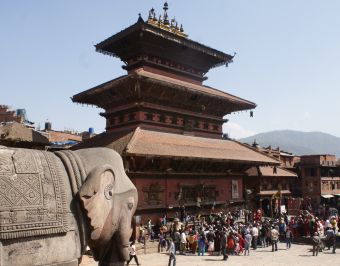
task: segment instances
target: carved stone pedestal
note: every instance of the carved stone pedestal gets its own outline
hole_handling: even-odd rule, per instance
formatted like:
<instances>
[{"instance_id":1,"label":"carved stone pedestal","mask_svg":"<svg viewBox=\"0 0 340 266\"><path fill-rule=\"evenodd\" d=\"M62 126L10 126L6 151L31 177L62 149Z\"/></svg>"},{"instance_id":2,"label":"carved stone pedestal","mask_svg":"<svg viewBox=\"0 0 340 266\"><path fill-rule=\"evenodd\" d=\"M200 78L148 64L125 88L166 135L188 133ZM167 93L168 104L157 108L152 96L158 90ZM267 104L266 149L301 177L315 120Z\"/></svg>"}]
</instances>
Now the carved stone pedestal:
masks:
<instances>
[{"instance_id":1,"label":"carved stone pedestal","mask_svg":"<svg viewBox=\"0 0 340 266\"><path fill-rule=\"evenodd\" d=\"M125 262L107 262L109 263L105 262L99 262L98 266L124 266L125 264Z\"/></svg>"}]
</instances>

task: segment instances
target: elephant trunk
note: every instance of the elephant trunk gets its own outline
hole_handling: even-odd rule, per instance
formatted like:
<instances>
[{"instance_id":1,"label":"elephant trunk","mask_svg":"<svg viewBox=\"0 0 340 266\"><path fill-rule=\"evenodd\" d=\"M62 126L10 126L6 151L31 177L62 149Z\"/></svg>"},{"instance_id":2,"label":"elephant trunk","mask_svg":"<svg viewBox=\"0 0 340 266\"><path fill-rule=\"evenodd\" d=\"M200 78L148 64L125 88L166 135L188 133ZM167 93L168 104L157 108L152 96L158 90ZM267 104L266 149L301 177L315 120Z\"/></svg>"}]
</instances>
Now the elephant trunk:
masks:
<instances>
[{"instance_id":1,"label":"elephant trunk","mask_svg":"<svg viewBox=\"0 0 340 266\"><path fill-rule=\"evenodd\" d=\"M121 226L115 236L117 243L120 243L118 248L122 257L123 260L125 261L129 260L129 241L132 234L131 219L131 217L130 217L124 216L126 217L122 217L122 221L120 223Z\"/></svg>"}]
</instances>

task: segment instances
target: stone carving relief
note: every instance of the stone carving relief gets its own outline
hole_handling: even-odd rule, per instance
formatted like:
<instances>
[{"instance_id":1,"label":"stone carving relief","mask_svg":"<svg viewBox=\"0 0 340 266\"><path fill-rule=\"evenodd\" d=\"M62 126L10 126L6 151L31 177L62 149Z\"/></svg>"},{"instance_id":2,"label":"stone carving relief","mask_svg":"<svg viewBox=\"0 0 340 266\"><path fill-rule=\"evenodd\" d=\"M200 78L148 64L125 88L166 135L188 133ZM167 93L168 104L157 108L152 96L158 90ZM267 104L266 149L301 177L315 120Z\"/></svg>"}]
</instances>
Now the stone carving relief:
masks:
<instances>
[{"instance_id":1,"label":"stone carving relief","mask_svg":"<svg viewBox=\"0 0 340 266\"><path fill-rule=\"evenodd\" d=\"M201 203L215 202L218 195L218 192L216 188L216 186L212 185L196 184L198 185L184 185L180 184L179 187L179 192L175 194L175 197L177 201L179 201L184 204L185 203L197 203L198 201Z\"/></svg>"},{"instance_id":2,"label":"stone carving relief","mask_svg":"<svg viewBox=\"0 0 340 266\"><path fill-rule=\"evenodd\" d=\"M164 190L164 188L160 186L160 185L157 181L156 183L152 183L148 186L143 187L142 191L144 192L144 200L145 204L150 205L160 205L162 202L162 197Z\"/></svg>"},{"instance_id":3,"label":"stone carving relief","mask_svg":"<svg viewBox=\"0 0 340 266\"><path fill-rule=\"evenodd\" d=\"M67 232L65 197L63 184L54 155L46 152L21 149L19 150L0 150L0 239L6 239L55 233Z\"/></svg>"}]
</instances>

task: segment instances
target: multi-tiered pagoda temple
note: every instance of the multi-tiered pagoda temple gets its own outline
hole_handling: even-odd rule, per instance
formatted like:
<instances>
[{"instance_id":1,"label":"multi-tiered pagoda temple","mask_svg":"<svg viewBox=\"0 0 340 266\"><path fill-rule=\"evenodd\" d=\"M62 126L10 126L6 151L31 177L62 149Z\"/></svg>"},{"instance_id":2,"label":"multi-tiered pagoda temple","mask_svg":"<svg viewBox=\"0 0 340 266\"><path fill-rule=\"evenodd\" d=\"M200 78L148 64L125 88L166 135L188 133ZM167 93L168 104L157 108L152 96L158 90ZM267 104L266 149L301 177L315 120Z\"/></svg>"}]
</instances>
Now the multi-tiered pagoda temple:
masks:
<instances>
[{"instance_id":1,"label":"multi-tiered pagoda temple","mask_svg":"<svg viewBox=\"0 0 340 266\"><path fill-rule=\"evenodd\" d=\"M168 6L165 2L163 14L158 16L154 9L150 10L148 18L145 22L140 16L136 23L103 41L95 46L97 51L121 59L127 74L73 96L73 102L95 105L106 110L100 114L106 118L106 132L80 144L76 148L103 146L115 149L122 155L126 170L139 191L139 202L137 214L141 215L143 219L153 216L157 216L174 211L181 206L186 206L186 209L219 207L243 202L243 179L246 170L253 166L266 165L278 165L277 161L235 141L222 139L222 124L226 122L222 117L236 111L253 109L257 106L251 102L217 89L201 84L207 79L206 74L212 68L231 63L234 57L189 39L182 26L174 19L168 17Z\"/></svg>"}]
</instances>

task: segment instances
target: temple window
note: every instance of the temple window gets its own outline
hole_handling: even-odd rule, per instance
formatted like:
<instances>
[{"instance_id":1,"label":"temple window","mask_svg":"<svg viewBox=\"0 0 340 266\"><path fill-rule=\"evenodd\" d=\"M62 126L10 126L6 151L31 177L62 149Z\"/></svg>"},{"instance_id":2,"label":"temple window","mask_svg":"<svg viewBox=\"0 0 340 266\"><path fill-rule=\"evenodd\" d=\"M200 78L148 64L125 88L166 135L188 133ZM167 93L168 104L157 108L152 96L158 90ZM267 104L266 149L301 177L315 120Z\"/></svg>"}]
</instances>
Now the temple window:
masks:
<instances>
[{"instance_id":1,"label":"temple window","mask_svg":"<svg viewBox=\"0 0 340 266\"><path fill-rule=\"evenodd\" d=\"M331 182L331 189L334 190L336 189L336 187L334 182Z\"/></svg>"},{"instance_id":2,"label":"temple window","mask_svg":"<svg viewBox=\"0 0 340 266\"><path fill-rule=\"evenodd\" d=\"M135 113L131 113L130 115L129 113L129 121L134 120L135 120L135 116L136 114Z\"/></svg>"},{"instance_id":3,"label":"temple window","mask_svg":"<svg viewBox=\"0 0 340 266\"><path fill-rule=\"evenodd\" d=\"M152 122L153 118L153 113L147 113L146 116L146 120L151 120Z\"/></svg>"},{"instance_id":4,"label":"temple window","mask_svg":"<svg viewBox=\"0 0 340 266\"><path fill-rule=\"evenodd\" d=\"M160 122L164 123L166 118L164 114L160 114L159 118L159 122Z\"/></svg>"},{"instance_id":5,"label":"temple window","mask_svg":"<svg viewBox=\"0 0 340 266\"><path fill-rule=\"evenodd\" d=\"M177 124L177 117L173 116L175 117L172 117L172 124Z\"/></svg>"}]
</instances>

